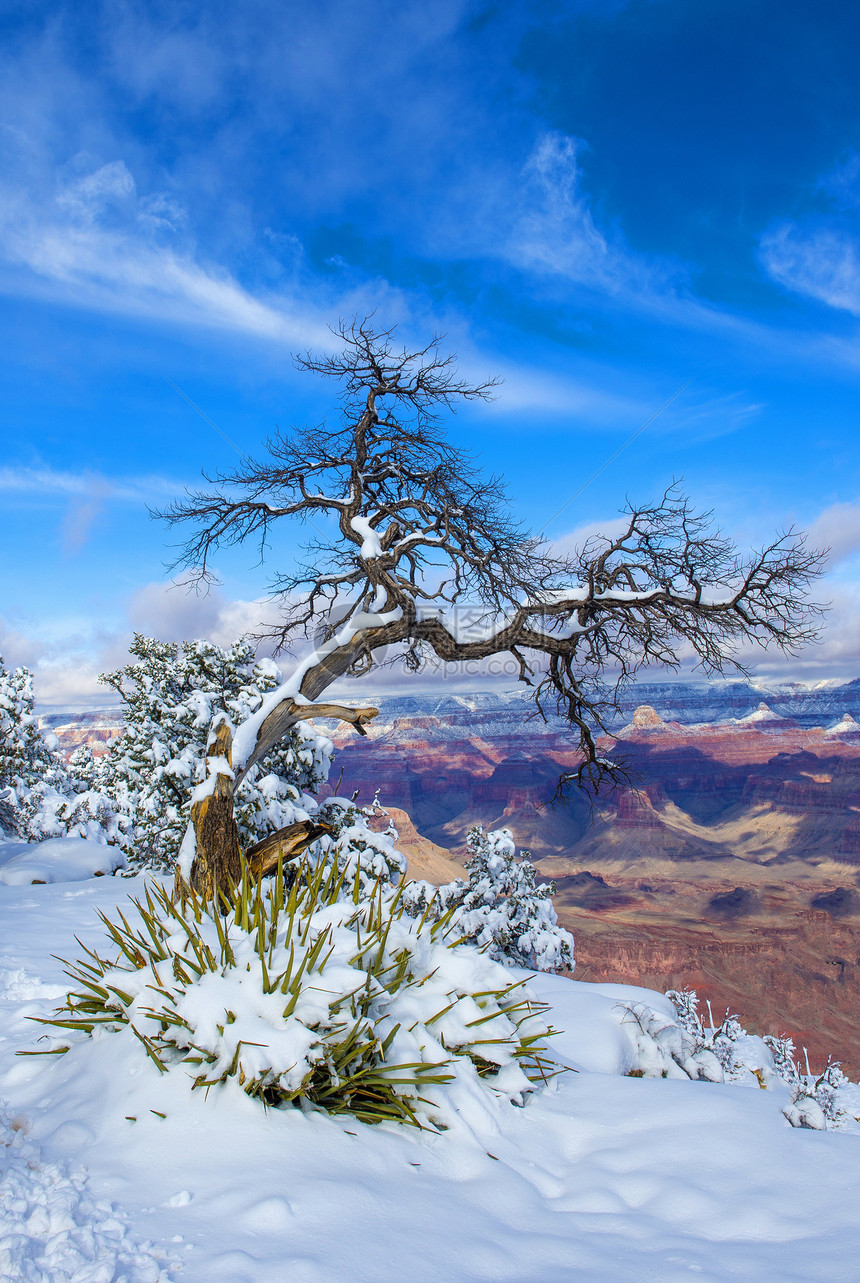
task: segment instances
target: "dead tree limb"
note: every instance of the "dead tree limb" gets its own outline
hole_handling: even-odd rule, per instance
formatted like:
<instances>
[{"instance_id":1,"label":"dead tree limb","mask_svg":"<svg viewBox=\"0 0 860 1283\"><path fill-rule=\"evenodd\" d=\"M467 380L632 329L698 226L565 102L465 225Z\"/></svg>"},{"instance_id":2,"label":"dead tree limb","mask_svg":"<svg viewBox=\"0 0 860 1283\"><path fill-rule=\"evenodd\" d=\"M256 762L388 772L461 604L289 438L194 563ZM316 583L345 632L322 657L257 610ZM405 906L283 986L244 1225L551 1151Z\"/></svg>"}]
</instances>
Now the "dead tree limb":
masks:
<instances>
[{"instance_id":1,"label":"dead tree limb","mask_svg":"<svg viewBox=\"0 0 860 1283\"><path fill-rule=\"evenodd\" d=\"M337 704L298 703L290 699L283 699L260 722L252 748L237 765L235 785L239 785L252 767L258 763L274 746L280 742L292 727L299 722L316 718L337 720L352 724L360 735L366 735L365 723L378 715L378 709L371 707L353 709Z\"/></svg>"},{"instance_id":2,"label":"dead tree limb","mask_svg":"<svg viewBox=\"0 0 860 1283\"><path fill-rule=\"evenodd\" d=\"M308 846L319 838L333 831L330 825L316 823L307 819L287 826L269 835L245 851L245 858L251 875L257 880L274 872L280 860L286 863L297 858L306 851Z\"/></svg>"}]
</instances>

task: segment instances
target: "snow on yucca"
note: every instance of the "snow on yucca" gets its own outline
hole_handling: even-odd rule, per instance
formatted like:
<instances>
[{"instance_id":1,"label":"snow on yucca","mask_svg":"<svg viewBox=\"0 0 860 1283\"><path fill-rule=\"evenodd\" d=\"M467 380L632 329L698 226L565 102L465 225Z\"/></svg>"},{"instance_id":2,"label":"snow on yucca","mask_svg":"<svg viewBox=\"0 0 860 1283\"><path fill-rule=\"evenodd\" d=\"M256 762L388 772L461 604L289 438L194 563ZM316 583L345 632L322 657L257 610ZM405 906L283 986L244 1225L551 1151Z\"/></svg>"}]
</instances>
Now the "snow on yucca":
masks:
<instances>
[{"instance_id":1,"label":"snow on yucca","mask_svg":"<svg viewBox=\"0 0 860 1283\"><path fill-rule=\"evenodd\" d=\"M110 961L91 950L67 971L79 987L47 1024L93 1036L127 1029L162 1071L191 1070L193 1088L209 1088L235 1077L246 1092L270 1105L318 1106L334 1113L348 1111L368 1123L388 1119L447 1127L459 1116L475 1116L494 1098L519 1103L545 1073L542 1040L549 1032L542 1005L502 967L475 948L455 942L447 921L408 917L391 885L381 881L364 897L356 876L352 895L336 865L303 866L288 889L282 876L255 885L246 876L233 904L222 912L191 893L177 903L156 883L116 922L103 919L119 955Z\"/></svg>"}]
</instances>

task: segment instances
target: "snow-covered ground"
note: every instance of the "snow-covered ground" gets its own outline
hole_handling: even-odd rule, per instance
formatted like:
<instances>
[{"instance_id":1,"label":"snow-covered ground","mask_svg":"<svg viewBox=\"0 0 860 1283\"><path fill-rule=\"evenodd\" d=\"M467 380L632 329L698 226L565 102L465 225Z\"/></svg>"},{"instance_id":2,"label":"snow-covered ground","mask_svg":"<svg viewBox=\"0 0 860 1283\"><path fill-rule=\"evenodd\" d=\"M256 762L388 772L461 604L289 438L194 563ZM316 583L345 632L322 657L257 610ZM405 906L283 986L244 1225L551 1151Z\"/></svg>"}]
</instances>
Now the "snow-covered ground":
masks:
<instances>
[{"instance_id":1,"label":"snow-covered ground","mask_svg":"<svg viewBox=\"0 0 860 1283\"><path fill-rule=\"evenodd\" d=\"M0 884L11 885L80 881L110 873L126 866L126 858L118 847L75 837L59 837L40 842L28 842L11 839L0 839Z\"/></svg>"},{"instance_id":2,"label":"snow-covered ground","mask_svg":"<svg viewBox=\"0 0 860 1283\"><path fill-rule=\"evenodd\" d=\"M435 1135L389 1124L373 1127L292 1110L266 1112L235 1085L191 1094L182 1073L161 1074L125 1034L76 1045L66 1056L18 1057L15 1051L35 1048L42 1029L29 1018L50 1013L65 990L61 964L51 955L77 956L75 938L106 951L97 909L109 912L140 887L139 879L106 878L0 888L0 1277L66 1283L149 1283L169 1279L201 1283L366 1283L477 1280L541 1283L545 1281L804 1280L855 1281L860 1257L860 1136L792 1129L781 1114L788 1092L689 1081L624 1077L633 1033L618 1014L621 998L668 1010L660 994L542 976L532 986L554 1007L555 1054L578 1071L565 1073L521 1108L501 1104L482 1124Z\"/></svg>"}]
</instances>

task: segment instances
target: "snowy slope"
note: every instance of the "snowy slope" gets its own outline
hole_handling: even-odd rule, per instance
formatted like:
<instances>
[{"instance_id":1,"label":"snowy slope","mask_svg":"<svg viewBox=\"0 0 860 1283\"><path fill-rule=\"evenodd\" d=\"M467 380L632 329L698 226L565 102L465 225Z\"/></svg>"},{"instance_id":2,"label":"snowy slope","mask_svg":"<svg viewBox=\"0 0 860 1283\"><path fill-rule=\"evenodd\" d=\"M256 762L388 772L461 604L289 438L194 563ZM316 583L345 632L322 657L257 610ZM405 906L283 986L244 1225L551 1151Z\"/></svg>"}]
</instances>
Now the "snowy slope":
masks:
<instances>
[{"instance_id":1,"label":"snowy slope","mask_svg":"<svg viewBox=\"0 0 860 1283\"><path fill-rule=\"evenodd\" d=\"M373 1128L292 1111L266 1113L234 1087L192 1096L178 1073L164 1076L122 1035L108 1035L59 1057L15 1057L41 1033L26 1017L50 1012L63 990L61 967L51 954L74 955L74 934L92 946L104 938L94 910L110 911L138 882L107 877L73 884L0 887L0 1095L6 1103L0 1134L0 1253L7 1252L4 1276L33 1280L150 1283L154 1280L316 1283L477 1280L546 1281L803 1280L854 1281L860 1256L860 1137L792 1129L781 1115L781 1093L696 1082L625 1077L630 1034L618 1018L618 998L631 996L661 1009L661 995L543 976L532 983L555 1008L558 1058L578 1066L520 1109L500 1105L484 1123L437 1136L390 1126Z\"/></svg>"}]
</instances>

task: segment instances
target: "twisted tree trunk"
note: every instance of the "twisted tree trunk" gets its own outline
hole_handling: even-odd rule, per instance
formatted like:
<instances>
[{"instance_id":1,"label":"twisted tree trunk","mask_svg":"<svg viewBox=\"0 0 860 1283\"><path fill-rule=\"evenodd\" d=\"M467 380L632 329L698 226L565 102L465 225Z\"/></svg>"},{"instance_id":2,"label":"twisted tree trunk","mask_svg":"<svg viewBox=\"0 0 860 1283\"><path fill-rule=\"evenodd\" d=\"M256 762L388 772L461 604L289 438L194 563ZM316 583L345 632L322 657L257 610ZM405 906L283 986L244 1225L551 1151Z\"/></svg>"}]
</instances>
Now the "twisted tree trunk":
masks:
<instances>
[{"instance_id":1,"label":"twisted tree trunk","mask_svg":"<svg viewBox=\"0 0 860 1283\"><path fill-rule=\"evenodd\" d=\"M223 714L211 730L206 753L207 774L204 783L195 791L198 795L192 803L191 818L195 842L195 853L190 872L190 884L205 900L215 899L219 891L226 894L239 880L242 870L238 831L234 813L232 757L232 726ZM179 891L182 885L182 872L178 865L176 875L176 886Z\"/></svg>"},{"instance_id":2,"label":"twisted tree trunk","mask_svg":"<svg viewBox=\"0 0 860 1283\"><path fill-rule=\"evenodd\" d=\"M175 873L175 895L180 896L187 883L206 900L229 899L246 866L257 879L274 871L279 859L295 858L328 829L306 820L286 827L249 849L244 857L241 852L234 810L234 790L251 769L299 722L317 717L334 718L351 723L362 734L366 734L364 723L377 715L377 708L352 709L336 704L308 704L285 697L266 718L251 720L252 739L233 768L234 731L225 714L219 715L213 723L206 752L206 779L194 791L190 820Z\"/></svg>"}]
</instances>

